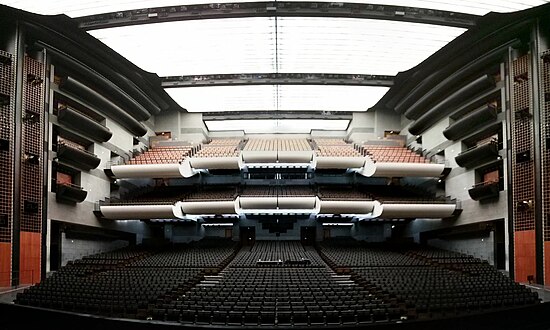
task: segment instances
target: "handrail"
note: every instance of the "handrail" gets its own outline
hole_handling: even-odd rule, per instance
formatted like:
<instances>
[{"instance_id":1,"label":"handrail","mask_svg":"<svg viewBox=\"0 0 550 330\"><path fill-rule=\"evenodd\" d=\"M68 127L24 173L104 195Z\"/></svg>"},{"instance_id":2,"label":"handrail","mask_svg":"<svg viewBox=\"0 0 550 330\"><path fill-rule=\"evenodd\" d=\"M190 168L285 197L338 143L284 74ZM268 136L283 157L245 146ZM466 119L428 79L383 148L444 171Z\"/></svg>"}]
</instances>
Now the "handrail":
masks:
<instances>
[{"instance_id":1,"label":"handrail","mask_svg":"<svg viewBox=\"0 0 550 330\"><path fill-rule=\"evenodd\" d=\"M499 181L491 180L480 182L473 185L472 184L472 188L474 188L488 185L497 184L499 183L501 178L499 176Z\"/></svg>"},{"instance_id":2,"label":"handrail","mask_svg":"<svg viewBox=\"0 0 550 330\"><path fill-rule=\"evenodd\" d=\"M58 181L54 179L54 181L55 181L57 185L61 185L71 187L79 190L83 190L83 188L82 187L72 183L60 182L56 182Z\"/></svg>"},{"instance_id":3,"label":"handrail","mask_svg":"<svg viewBox=\"0 0 550 330\"><path fill-rule=\"evenodd\" d=\"M477 144L465 150L458 154L460 155L467 152L478 148L484 146L491 144L494 144L498 146L498 142L499 143L497 139L492 139L482 144L477 145Z\"/></svg>"},{"instance_id":4,"label":"handrail","mask_svg":"<svg viewBox=\"0 0 550 330\"><path fill-rule=\"evenodd\" d=\"M62 141L59 141L58 144L58 146L65 146L75 150L81 151L86 153L97 158L97 156L93 153L85 149L83 149L75 147L72 145Z\"/></svg>"}]
</instances>

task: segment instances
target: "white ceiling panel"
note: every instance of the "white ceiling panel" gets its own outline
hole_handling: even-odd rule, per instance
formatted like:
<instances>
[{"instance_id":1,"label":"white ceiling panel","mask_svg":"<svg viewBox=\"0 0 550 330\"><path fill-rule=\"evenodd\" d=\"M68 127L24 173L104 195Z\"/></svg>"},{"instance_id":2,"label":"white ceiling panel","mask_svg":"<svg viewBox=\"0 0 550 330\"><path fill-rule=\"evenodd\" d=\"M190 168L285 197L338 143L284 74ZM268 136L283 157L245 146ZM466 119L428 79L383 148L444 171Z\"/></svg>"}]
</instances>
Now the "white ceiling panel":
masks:
<instances>
[{"instance_id":1,"label":"white ceiling panel","mask_svg":"<svg viewBox=\"0 0 550 330\"><path fill-rule=\"evenodd\" d=\"M260 73L275 72L275 35L274 18L238 18L236 19L221 19L171 22L111 28L89 31L92 35L144 70L163 76L238 73Z\"/></svg>"},{"instance_id":2,"label":"white ceiling panel","mask_svg":"<svg viewBox=\"0 0 550 330\"><path fill-rule=\"evenodd\" d=\"M390 88L384 87L356 86L307 85L280 85L278 91L278 110L295 110L308 111L312 110L333 111L343 110L344 111L365 111L376 104L388 90Z\"/></svg>"},{"instance_id":3,"label":"white ceiling panel","mask_svg":"<svg viewBox=\"0 0 550 330\"><path fill-rule=\"evenodd\" d=\"M268 85L251 85L249 86L223 86L201 87L177 88L165 88L166 92L182 107L186 109L190 112L214 112L237 111L247 111L264 110L269 111L276 110L276 86Z\"/></svg>"},{"instance_id":4,"label":"white ceiling panel","mask_svg":"<svg viewBox=\"0 0 550 330\"><path fill-rule=\"evenodd\" d=\"M236 73L310 72L319 73L346 73L392 75L410 69L465 31L464 29L424 24L378 20L329 18L294 18L251 18L172 22L112 28L90 31L91 34L143 69L164 76Z\"/></svg>"},{"instance_id":5,"label":"white ceiling panel","mask_svg":"<svg viewBox=\"0 0 550 330\"><path fill-rule=\"evenodd\" d=\"M387 92L388 87L352 86L310 85L250 85L248 86L222 86L202 87L166 88L167 93L182 107L191 112L216 112L239 111L285 111L289 110L302 111L364 111L376 104L381 97Z\"/></svg>"},{"instance_id":6,"label":"white ceiling panel","mask_svg":"<svg viewBox=\"0 0 550 330\"><path fill-rule=\"evenodd\" d=\"M346 130L349 124L349 120L324 120L320 119L316 120L306 119L271 119L267 120L236 120L214 121L204 121L209 131L243 131L247 134L272 133L309 133L313 130Z\"/></svg>"},{"instance_id":7,"label":"white ceiling panel","mask_svg":"<svg viewBox=\"0 0 550 330\"><path fill-rule=\"evenodd\" d=\"M344 18L310 18L286 17L278 19L277 39L278 55L277 59L279 72L310 72L371 74L384 75L394 75L401 71L410 69L431 55L459 35L463 33L465 29L414 23L379 20Z\"/></svg>"}]
</instances>

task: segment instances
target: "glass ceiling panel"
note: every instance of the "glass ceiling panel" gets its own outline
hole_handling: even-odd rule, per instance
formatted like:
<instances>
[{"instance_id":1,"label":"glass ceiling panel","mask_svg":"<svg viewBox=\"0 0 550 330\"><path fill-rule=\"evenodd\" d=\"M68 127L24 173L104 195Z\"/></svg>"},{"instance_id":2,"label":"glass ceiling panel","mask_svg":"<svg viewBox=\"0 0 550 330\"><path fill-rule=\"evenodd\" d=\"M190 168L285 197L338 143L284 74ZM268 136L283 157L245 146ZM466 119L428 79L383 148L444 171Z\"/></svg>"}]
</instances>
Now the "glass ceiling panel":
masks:
<instances>
[{"instance_id":1,"label":"glass ceiling panel","mask_svg":"<svg viewBox=\"0 0 550 330\"><path fill-rule=\"evenodd\" d=\"M57 14L64 13L71 17L75 17L91 15L110 12L145 8L208 3L212 3L214 1L194 0L82 0L78 1L72 0L59 0L55 1L33 0L0 0L0 3L32 12L43 14ZM500 12L510 12L540 5L550 1L546 0L518 0L506 1L484 0L479 1L473 0L463 0L459 1L445 0L380 0L371 2L382 4L426 8L459 12L479 15L483 15L491 11ZM239 0L234 1L226 0L216 1L216 3L239 2L252 2ZM349 0L345 2L360 3L372 3L369 1L353 0ZM315 1L313 0L299 0L302 1Z\"/></svg>"},{"instance_id":2,"label":"glass ceiling panel","mask_svg":"<svg viewBox=\"0 0 550 330\"><path fill-rule=\"evenodd\" d=\"M235 73L267 73L276 72L275 66L277 62L278 72L288 73L297 72L394 75L413 67L462 33L465 29L415 23L345 18L292 18L278 18L276 29L274 18L250 18L173 22L122 27L90 31L91 34L143 69L163 76Z\"/></svg>"},{"instance_id":3,"label":"glass ceiling panel","mask_svg":"<svg viewBox=\"0 0 550 330\"><path fill-rule=\"evenodd\" d=\"M182 107L191 112L253 111L284 111L288 110L303 111L364 111L376 104L381 97L387 92L388 87L353 86L307 85L252 85L248 86L222 86L202 87L166 88L167 93Z\"/></svg>"},{"instance_id":4,"label":"glass ceiling panel","mask_svg":"<svg viewBox=\"0 0 550 330\"><path fill-rule=\"evenodd\" d=\"M410 69L425 59L462 33L465 29L424 24L379 20L344 18L319 18L285 17L278 19L277 41L278 45L278 66L279 72L320 72L331 73L396 75L398 72Z\"/></svg>"},{"instance_id":5,"label":"glass ceiling panel","mask_svg":"<svg viewBox=\"0 0 550 330\"><path fill-rule=\"evenodd\" d=\"M311 85L280 85L278 92L278 110L298 110L307 111L311 110L334 111L365 111L376 104L382 98L389 88L383 87L349 86Z\"/></svg>"},{"instance_id":6,"label":"glass ceiling panel","mask_svg":"<svg viewBox=\"0 0 550 330\"><path fill-rule=\"evenodd\" d=\"M144 70L156 73L161 76L236 73L252 73L275 72L275 55L274 18L238 18L232 19L202 20L160 23L113 28L90 31L91 34Z\"/></svg>"},{"instance_id":7,"label":"glass ceiling panel","mask_svg":"<svg viewBox=\"0 0 550 330\"><path fill-rule=\"evenodd\" d=\"M223 86L201 87L177 88L166 88L165 91L182 107L186 109L190 112L210 112L235 111L276 110L276 86L268 85L253 85L249 86Z\"/></svg>"},{"instance_id":8,"label":"glass ceiling panel","mask_svg":"<svg viewBox=\"0 0 550 330\"><path fill-rule=\"evenodd\" d=\"M204 121L209 131L243 131L247 134L268 133L309 133L313 130L346 130L349 124L349 120L345 120L301 119L275 119L271 120L236 120L214 121Z\"/></svg>"}]
</instances>

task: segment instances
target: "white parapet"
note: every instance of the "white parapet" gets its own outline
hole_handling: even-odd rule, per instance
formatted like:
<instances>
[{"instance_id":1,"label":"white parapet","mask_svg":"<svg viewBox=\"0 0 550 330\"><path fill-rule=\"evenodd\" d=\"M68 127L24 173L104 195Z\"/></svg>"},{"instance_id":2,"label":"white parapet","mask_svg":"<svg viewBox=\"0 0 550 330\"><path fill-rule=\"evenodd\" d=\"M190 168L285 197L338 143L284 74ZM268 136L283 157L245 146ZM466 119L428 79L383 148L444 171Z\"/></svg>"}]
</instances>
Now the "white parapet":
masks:
<instances>
[{"instance_id":1,"label":"white parapet","mask_svg":"<svg viewBox=\"0 0 550 330\"><path fill-rule=\"evenodd\" d=\"M288 151L280 150L277 155L277 159L279 163L307 163L311 162L313 155L313 151L311 150L297 151Z\"/></svg>"},{"instance_id":2,"label":"white parapet","mask_svg":"<svg viewBox=\"0 0 550 330\"><path fill-rule=\"evenodd\" d=\"M313 167L320 169L337 169L358 168L363 167L365 161L365 157L339 157L333 156L329 157L321 156L314 157L314 162Z\"/></svg>"},{"instance_id":3,"label":"white parapet","mask_svg":"<svg viewBox=\"0 0 550 330\"><path fill-rule=\"evenodd\" d=\"M369 214L373 212L375 205L375 201L345 201L337 200L339 201L327 200L320 200L320 213L325 214Z\"/></svg>"},{"instance_id":4,"label":"white parapet","mask_svg":"<svg viewBox=\"0 0 550 330\"><path fill-rule=\"evenodd\" d=\"M116 220L130 220L153 219L184 219L185 217L182 211L181 202L178 202L173 205L106 205L100 206L100 212L104 218Z\"/></svg>"},{"instance_id":5,"label":"white parapet","mask_svg":"<svg viewBox=\"0 0 550 330\"><path fill-rule=\"evenodd\" d=\"M456 204L407 204L390 204L382 203L382 211L379 217L382 218L443 218L450 217L454 212L456 208Z\"/></svg>"},{"instance_id":6,"label":"white parapet","mask_svg":"<svg viewBox=\"0 0 550 330\"><path fill-rule=\"evenodd\" d=\"M277 205L279 209L308 209L312 210L315 208L316 200L315 196L297 196L295 197L278 197Z\"/></svg>"},{"instance_id":7,"label":"white parapet","mask_svg":"<svg viewBox=\"0 0 550 330\"><path fill-rule=\"evenodd\" d=\"M180 202L183 213L188 214L236 214L236 203L234 199L229 201L188 201Z\"/></svg>"},{"instance_id":8,"label":"white parapet","mask_svg":"<svg viewBox=\"0 0 550 330\"><path fill-rule=\"evenodd\" d=\"M193 157L189 159L190 166L195 169L239 169L239 157Z\"/></svg>"},{"instance_id":9,"label":"white parapet","mask_svg":"<svg viewBox=\"0 0 550 330\"><path fill-rule=\"evenodd\" d=\"M244 150L241 153L243 159L245 163L276 163L277 161L277 151L274 150L270 151L245 150Z\"/></svg>"},{"instance_id":10,"label":"white parapet","mask_svg":"<svg viewBox=\"0 0 550 330\"><path fill-rule=\"evenodd\" d=\"M272 210L277 208L277 196L266 197L262 197L240 196L239 199L239 205L240 209L244 210L251 209L272 209Z\"/></svg>"},{"instance_id":11,"label":"white parapet","mask_svg":"<svg viewBox=\"0 0 550 330\"><path fill-rule=\"evenodd\" d=\"M125 165L113 165L111 168L113 175L118 178L180 178L184 176L182 172L182 168L181 164L177 163L171 164L147 164Z\"/></svg>"},{"instance_id":12,"label":"white parapet","mask_svg":"<svg viewBox=\"0 0 550 330\"><path fill-rule=\"evenodd\" d=\"M443 164L421 163L399 163L379 162L375 163L371 161L367 160L362 168L358 170L358 173L367 177L439 177L443 172L445 167Z\"/></svg>"}]
</instances>

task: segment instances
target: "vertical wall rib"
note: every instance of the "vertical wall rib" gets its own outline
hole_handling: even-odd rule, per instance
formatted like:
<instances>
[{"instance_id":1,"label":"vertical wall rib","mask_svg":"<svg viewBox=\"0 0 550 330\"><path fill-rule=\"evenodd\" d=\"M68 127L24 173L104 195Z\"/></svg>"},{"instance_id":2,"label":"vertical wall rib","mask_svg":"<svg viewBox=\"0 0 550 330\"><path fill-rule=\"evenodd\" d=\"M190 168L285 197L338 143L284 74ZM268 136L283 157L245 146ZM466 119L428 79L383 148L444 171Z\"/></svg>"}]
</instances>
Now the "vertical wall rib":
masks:
<instances>
[{"instance_id":1,"label":"vertical wall rib","mask_svg":"<svg viewBox=\"0 0 550 330\"><path fill-rule=\"evenodd\" d=\"M14 116L15 92L15 59L13 54L0 50L0 141L1 145L0 150L0 255L0 286L11 286L11 257L13 221L13 188L14 166L14 124L13 120Z\"/></svg>"},{"instance_id":2,"label":"vertical wall rib","mask_svg":"<svg viewBox=\"0 0 550 330\"><path fill-rule=\"evenodd\" d=\"M515 59L512 64L513 86L512 90L511 105L512 114L511 118L512 124L512 177L513 211L515 280L521 282L527 282L530 276L534 277L536 273L535 250L535 209L531 206L535 204L534 193L534 180L533 141L534 137L531 101L531 71L529 67L530 53Z\"/></svg>"},{"instance_id":3,"label":"vertical wall rib","mask_svg":"<svg viewBox=\"0 0 550 330\"><path fill-rule=\"evenodd\" d=\"M20 182L21 186L20 221L21 240L20 245L20 284L40 282L41 257L41 249L43 189L43 172L44 101L44 68L43 64L26 55L23 70L23 105L22 142L21 175Z\"/></svg>"},{"instance_id":4,"label":"vertical wall rib","mask_svg":"<svg viewBox=\"0 0 550 330\"><path fill-rule=\"evenodd\" d=\"M540 91L538 96L540 101L541 143L541 165L542 187L542 209L543 229L544 251L544 270L545 284L550 283L550 49L539 53L540 83Z\"/></svg>"}]
</instances>

